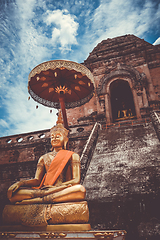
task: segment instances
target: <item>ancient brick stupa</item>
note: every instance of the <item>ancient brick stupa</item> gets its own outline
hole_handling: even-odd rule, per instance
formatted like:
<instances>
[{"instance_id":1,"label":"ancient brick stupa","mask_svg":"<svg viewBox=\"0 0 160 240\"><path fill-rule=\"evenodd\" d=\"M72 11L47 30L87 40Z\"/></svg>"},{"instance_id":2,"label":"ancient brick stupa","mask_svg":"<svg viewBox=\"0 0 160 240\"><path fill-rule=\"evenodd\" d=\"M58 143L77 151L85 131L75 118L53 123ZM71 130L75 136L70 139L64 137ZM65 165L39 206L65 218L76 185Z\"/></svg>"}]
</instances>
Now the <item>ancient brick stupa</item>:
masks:
<instances>
[{"instance_id":1,"label":"ancient brick stupa","mask_svg":"<svg viewBox=\"0 0 160 240\"><path fill-rule=\"evenodd\" d=\"M103 231L110 229L117 231L115 235L121 234L116 229L125 229L127 233L126 239L132 240L133 239L141 240L149 237L153 239L160 236L159 228L160 224L159 202L160 194L159 186L160 180L160 146L159 142L160 136L160 112L159 108L160 104L160 85L159 81L160 67L160 45L155 46L133 35L127 35L119 37L104 40L95 47L83 64L91 71L94 77L95 87L95 96L87 103L76 108L67 110L67 115L70 132L70 143L69 149L78 153L81 157L81 182L86 190L86 199L88 203L90 215L89 222L93 231ZM40 156L50 151L51 146L49 136L49 130L41 130L43 131L29 133L1 138L1 192L1 213L6 203L6 192L8 188L15 180L22 180L34 176L35 167ZM18 139L23 139L19 143Z\"/></svg>"}]
</instances>

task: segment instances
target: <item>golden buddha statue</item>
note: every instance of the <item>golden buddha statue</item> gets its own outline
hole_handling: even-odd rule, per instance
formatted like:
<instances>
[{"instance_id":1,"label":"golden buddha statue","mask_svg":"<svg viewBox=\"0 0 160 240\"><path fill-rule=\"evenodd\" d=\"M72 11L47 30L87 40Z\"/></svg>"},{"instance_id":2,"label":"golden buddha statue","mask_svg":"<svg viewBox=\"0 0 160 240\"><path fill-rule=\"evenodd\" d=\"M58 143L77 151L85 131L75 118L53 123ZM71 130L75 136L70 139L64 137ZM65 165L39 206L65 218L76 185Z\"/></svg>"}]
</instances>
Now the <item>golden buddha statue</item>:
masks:
<instances>
[{"instance_id":1,"label":"golden buddha statue","mask_svg":"<svg viewBox=\"0 0 160 240\"><path fill-rule=\"evenodd\" d=\"M7 193L9 199L12 204L10 205L5 205L2 216L4 225L22 225L32 227L47 226L52 227L52 230L66 229L69 230L90 230L90 224L87 224L89 219L89 211L87 203L84 199L86 192L85 188L80 183L80 159L79 155L71 151L65 149L68 141L68 130L63 125L62 117L60 111L58 118L57 125L50 129L51 138L52 151L40 157L35 175L33 179L19 181L10 186Z\"/></svg>"},{"instance_id":2,"label":"golden buddha statue","mask_svg":"<svg viewBox=\"0 0 160 240\"><path fill-rule=\"evenodd\" d=\"M51 139L52 151L40 157L37 165L37 169L35 174L35 178L21 181L17 182L10 186L8 190L7 195L11 203L20 204L50 203L69 202L76 201L80 201L84 200L86 191L84 187L80 183L80 159L79 155L71 151L65 149L68 141L68 130L63 127L63 122L61 112L58 117L57 125L50 129Z\"/></svg>"}]
</instances>

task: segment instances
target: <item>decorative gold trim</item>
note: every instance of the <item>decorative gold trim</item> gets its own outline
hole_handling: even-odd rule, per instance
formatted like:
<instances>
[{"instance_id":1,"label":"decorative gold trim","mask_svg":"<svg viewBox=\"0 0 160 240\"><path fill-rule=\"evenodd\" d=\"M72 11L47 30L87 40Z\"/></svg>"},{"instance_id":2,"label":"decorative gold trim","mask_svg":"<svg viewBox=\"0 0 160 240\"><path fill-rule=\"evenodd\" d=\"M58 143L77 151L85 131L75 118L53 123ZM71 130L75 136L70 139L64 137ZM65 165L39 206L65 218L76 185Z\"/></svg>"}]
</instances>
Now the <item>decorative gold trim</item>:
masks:
<instances>
[{"instance_id":1,"label":"decorative gold trim","mask_svg":"<svg viewBox=\"0 0 160 240\"><path fill-rule=\"evenodd\" d=\"M55 89L55 92L59 93L61 92L65 93L64 94L68 92L68 88L64 86L62 88L61 84L59 88L58 85Z\"/></svg>"},{"instance_id":2,"label":"decorative gold trim","mask_svg":"<svg viewBox=\"0 0 160 240\"><path fill-rule=\"evenodd\" d=\"M47 100L44 99L36 95L30 88L29 86L28 89L29 93L34 100L39 103L45 106L53 108L60 109L60 103L58 102L54 102ZM84 98L74 102L65 102L65 108L68 109L72 108L79 107L90 101L91 97L92 98L94 94L93 90L88 96Z\"/></svg>"},{"instance_id":3,"label":"decorative gold trim","mask_svg":"<svg viewBox=\"0 0 160 240\"><path fill-rule=\"evenodd\" d=\"M77 239L77 234L79 234L83 236L84 233L85 235L85 239L96 239L94 240L102 239L109 240L118 239L125 240L125 237L127 233L125 230L103 230L101 231L83 230L80 229L80 226L78 230L73 229L75 224L69 224L68 229L70 226L70 230L62 229L60 231L60 228L64 227L64 225L59 228L56 227L59 225L50 225L50 227L41 228L32 229L30 228L25 229L17 225L15 230L11 230L7 231L8 230L2 231L0 233L0 238L8 238L6 239L14 238L18 238L22 237L35 239L39 238L40 239L44 238L49 239L57 238L62 239L62 238L66 239L70 239L70 235L72 235L72 239ZM79 225L83 225L81 228L84 228L84 225L86 225L90 226L90 224L79 224ZM8 229L13 229L13 226L8 226ZM121 238L116 238L119 237Z\"/></svg>"},{"instance_id":4,"label":"decorative gold trim","mask_svg":"<svg viewBox=\"0 0 160 240\"><path fill-rule=\"evenodd\" d=\"M40 64L35 67L30 73L28 79L28 81L37 74L38 74L43 71L45 72L46 71L50 69L53 70L58 68L63 69L74 70L81 73L82 75L86 75L90 80L93 84L95 88L95 86L94 79L92 74L88 68L81 64L74 62L66 60L51 60L53 61L48 61Z\"/></svg>"},{"instance_id":5,"label":"decorative gold trim","mask_svg":"<svg viewBox=\"0 0 160 240\"><path fill-rule=\"evenodd\" d=\"M102 231L94 233L95 238L98 239L104 239L104 238L108 240L113 240L111 239L115 238L119 236L122 236L123 238L124 239L127 232L124 230L119 230L115 231L117 230L113 231L115 230L110 231L108 230L109 231L104 232L106 231Z\"/></svg>"}]
</instances>

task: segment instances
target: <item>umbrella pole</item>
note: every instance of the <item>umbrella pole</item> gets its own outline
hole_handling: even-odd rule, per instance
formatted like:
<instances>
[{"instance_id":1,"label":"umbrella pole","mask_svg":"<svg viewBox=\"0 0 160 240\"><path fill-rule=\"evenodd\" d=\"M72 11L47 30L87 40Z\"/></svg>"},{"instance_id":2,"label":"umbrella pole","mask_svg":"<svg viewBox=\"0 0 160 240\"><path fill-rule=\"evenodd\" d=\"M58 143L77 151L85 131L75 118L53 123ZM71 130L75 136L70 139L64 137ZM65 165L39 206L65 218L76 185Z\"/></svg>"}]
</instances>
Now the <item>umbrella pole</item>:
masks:
<instances>
[{"instance_id":1,"label":"umbrella pole","mask_svg":"<svg viewBox=\"0 0 160 240\"><path fill-rule=\"evenodd\" d=\"M65 106L64 97L64 93L62 92L60 92L59 96L59 100L61 108L63 118L64 126L67 130L69 130L67 118ZM67 143L66 149L69 149L69 140Z\"/></svg>"},{"instance_id":2,"label":"umbrella pole","mask_svg":"<svg viewBox=\"0 0 160 240\"><path fill-rule=\"evenodd\" d=\"M59 100L61 108L63 118L64 126L65 128L69 130L67 118L65 106L64 97L64 93L62 92L60 92L59 96Z\"/></svg>"}]
</instances>

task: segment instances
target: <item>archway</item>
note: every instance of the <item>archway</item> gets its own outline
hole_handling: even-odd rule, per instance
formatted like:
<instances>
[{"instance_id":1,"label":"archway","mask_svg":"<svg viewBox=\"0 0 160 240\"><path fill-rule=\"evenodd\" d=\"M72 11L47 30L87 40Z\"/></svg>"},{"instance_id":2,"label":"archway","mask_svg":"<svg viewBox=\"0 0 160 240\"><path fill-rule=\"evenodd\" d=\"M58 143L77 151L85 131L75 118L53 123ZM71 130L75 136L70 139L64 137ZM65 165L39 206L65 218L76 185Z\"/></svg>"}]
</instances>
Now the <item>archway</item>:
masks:
<instances>
[{"instance_id":1,"label":"archway","mask_svg":"<svg viewBox=\"0 0 160 240\"><path fill-rule=\"evenodd\" d=\"M112 115L113 122L124 120L131 119L136 117L135 108L134 104L133 97L130 87L127 81L121 80L119 79L110 84L111 101Z\"/></svg>"}]
</instances>

